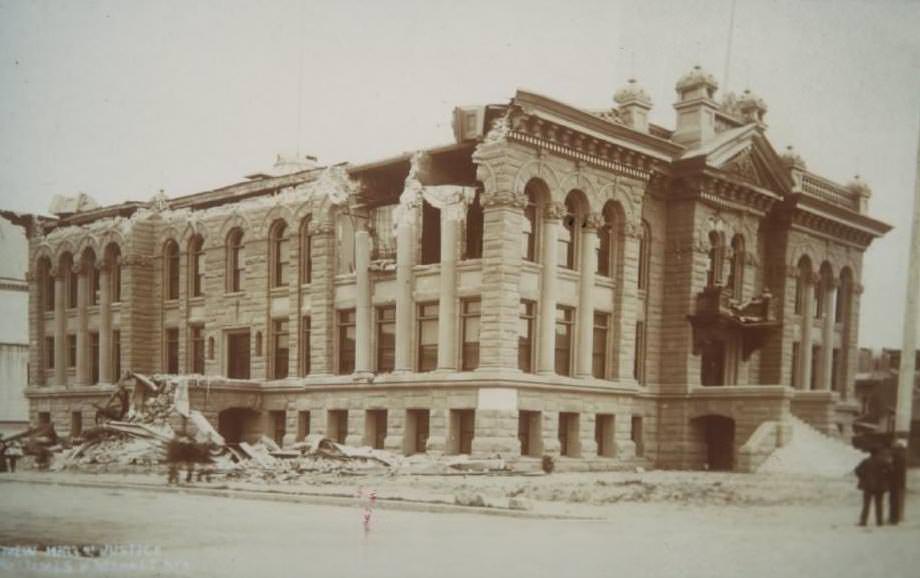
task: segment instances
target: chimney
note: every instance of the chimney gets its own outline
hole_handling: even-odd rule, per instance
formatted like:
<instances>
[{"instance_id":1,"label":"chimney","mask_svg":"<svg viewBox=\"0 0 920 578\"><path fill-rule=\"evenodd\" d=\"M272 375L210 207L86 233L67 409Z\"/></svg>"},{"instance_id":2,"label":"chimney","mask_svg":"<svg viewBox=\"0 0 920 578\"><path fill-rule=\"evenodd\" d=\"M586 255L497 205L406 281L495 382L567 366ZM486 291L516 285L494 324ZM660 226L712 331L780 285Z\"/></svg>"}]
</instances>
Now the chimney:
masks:
<instances>
[{"instance_id":1,"label":"chimney","mask_svg":"<svg viewBox=\"0 0 920 578\"><path fill-rule=\"evenodd\" d=\"M646 91L634 79L630 78L626 86L615 92L613 99L618 106L618 112L624 124L629 127L642 132L648 132L648 114L652 107L652 100Z\"/></svg>"},{"instance_id":2,"label":"chimney","mask_svg":"<svg viewBox=\"0 0 920 578\"><path fill-rule=\"evenodd\" d=\"M710 140L715 134L715 115L719 105L715 102L714 97L718 84L712 75L702 70L700 66L695 66L692 70L681 78L677 83L675 88L678 94L678 100L674 105L677 115L676 131L672 136L673 140L686 146L694 146Z\"/></svg>"}]
</instances>

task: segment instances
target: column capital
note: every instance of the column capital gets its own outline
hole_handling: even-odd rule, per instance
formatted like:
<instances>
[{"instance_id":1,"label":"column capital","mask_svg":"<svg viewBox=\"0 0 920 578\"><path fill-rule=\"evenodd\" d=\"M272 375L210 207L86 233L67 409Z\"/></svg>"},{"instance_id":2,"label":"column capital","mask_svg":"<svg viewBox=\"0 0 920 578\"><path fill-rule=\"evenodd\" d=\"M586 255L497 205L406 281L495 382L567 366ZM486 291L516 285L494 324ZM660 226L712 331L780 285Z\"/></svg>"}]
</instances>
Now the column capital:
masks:
<instances>
[{"instance_id":1,"label":"column capital","mask_svg":"<svg viewBox=\"0 0 920 578\"><path fill-rule=\"evenodd\" d=\"M564 203L558 202L549 202L544 205L544 219L549 220L561 220L568 212L568 211Z\"/></svg>"},{"instance_id":2,"label":"column capital","mask_svg":"<svg viewBox=\"0 0 920 578\"><path fill-rule=\"evenodd\" d=\"M499 190L493 191L483 191L481 194L481 200L484 208L502 207L506 207L522 209L527 206L527 199L526 195L512 191Z\"/></svg>"},{"instance_id":3,"label":"column capital","mask_svg":"<svg viewBox=\"0 0 920 578\"><path fill-rule=\"evenodd\" d=\"M628 221L624 223L624 235L629 238L638 239L642 237L642 227L641 223Z\"/></svg>"},{"instance_id":4,"label":"column capital","mask_svg":"<svg viewBox=\"0 0 920 578\"><path fill-rule=\"evenodd\" d=\"M583 226L584 229L596 232L605 226L606 222L602 214L593 212L586 215Z\"/></svg>"}]
</instances>

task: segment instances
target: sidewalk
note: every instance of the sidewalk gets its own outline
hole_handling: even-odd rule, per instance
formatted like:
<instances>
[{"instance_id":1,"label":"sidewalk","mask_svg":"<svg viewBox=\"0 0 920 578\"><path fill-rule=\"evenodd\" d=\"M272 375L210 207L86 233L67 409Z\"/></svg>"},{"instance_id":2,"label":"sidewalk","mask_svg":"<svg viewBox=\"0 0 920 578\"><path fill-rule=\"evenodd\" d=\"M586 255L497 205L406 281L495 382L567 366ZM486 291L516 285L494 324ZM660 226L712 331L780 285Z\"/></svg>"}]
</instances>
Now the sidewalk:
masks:
<instances>
[{"instance_id":1,"label":"sidewalk","mask_svg":"<svg viewBox=\"0 0 920 578\"><path fill-rule=\"evenodd\" d=\"M466 513L538 519L567 519L598 520L603 519L589 508L574 504L528 501L517 501L528 509L513 506L513 500L482 496L482 505L457 505L454 494L440 494L412 488L400 489L389 488L377 489L356 478L353 484L295 485L266 485L224 480L209 482L182 483L177 486L167 484L163 477L144 474L120 474L65 472L44 472L26 471L0 474L0 482L98 488L167 493L174 493L270 501L353 507L360 503L359 492L374 490L377 496L376 507L382 509L437 513Z\"/></svg>"}]
</instances>

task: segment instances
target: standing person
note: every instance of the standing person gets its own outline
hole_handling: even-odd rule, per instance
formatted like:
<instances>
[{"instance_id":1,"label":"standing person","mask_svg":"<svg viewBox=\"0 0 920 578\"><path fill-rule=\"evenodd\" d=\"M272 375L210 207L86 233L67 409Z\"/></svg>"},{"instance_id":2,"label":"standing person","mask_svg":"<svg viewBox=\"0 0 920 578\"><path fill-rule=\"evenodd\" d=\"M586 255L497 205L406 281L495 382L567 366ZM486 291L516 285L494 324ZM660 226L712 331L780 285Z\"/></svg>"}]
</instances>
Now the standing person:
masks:
<instances>
[{"instance_id":1,"label":"standing person","mask_svg":"<svg viewBox=\"0 0 920 578\"><path fill-rule=\"evenodd\" d=\"M884 498L884 493L888 490L891 466L885 454L880 447L874 447L871 452L871 456L865 459L856 467L855 472L859 481L858 486L863 492L863 505L859 525L866 526L871 502L875 502L876 522L878 526L884 525L882 509Z\"/></svg>"},{"instance_id":2,"label":"standing person","mask_svg":"<svg viewBox=\"0 0 920 578\"><path fill-rule=\"evenodd\" d=\"M889 515L889 524L897 525L903 518L905 508L906 486L906 445L904 440L897 440L892 449L892 470L890 478Z\"/></svg>"},{"instance_id":3,"label":"standing person","mask_svg":"<svg viewBox=\"0 0 920 578\"><path fill-rule=\"evenodd\" d=\"M22 449L18 445L14 444L7 450L7 454L9 463L9 469L10 473L15 473L16 469L16 465L17 459L23 455Z\"/></svg>"}]
</instances>

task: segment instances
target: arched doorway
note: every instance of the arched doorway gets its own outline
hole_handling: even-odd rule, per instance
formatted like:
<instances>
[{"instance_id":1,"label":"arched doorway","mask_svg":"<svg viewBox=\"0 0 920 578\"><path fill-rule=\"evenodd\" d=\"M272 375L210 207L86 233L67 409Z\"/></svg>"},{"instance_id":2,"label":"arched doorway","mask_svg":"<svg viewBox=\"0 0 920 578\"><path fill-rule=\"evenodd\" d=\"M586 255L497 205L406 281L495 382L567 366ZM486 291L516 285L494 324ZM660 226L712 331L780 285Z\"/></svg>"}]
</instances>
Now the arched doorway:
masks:
<instances>
[{"instance_id":1,"label":"arched doorway","mask_svg":"<svg viewBox=\"0 0 920 578\"><path fill-rule=\"evenodd\" d=\"M707 415L695 418L692 422L705 444L705 460L709 470L722 471L733 471L734 462L735 423L733 419L719 415Z\"/></svg>"},{"instance_id":2,"label":"arched doorway","mask_svg":"<svg viewBox=\"0 0 920 578\"><path fill-rule=\"evenodd\" d=\"M218 431L224 438L227 444L232 445L237 445L242 441L255 440L251 438L258 438L258 412L248 408L241 408L235 407L226 409L220 412L218 416Z\"/></svg>"}]
</instances>

